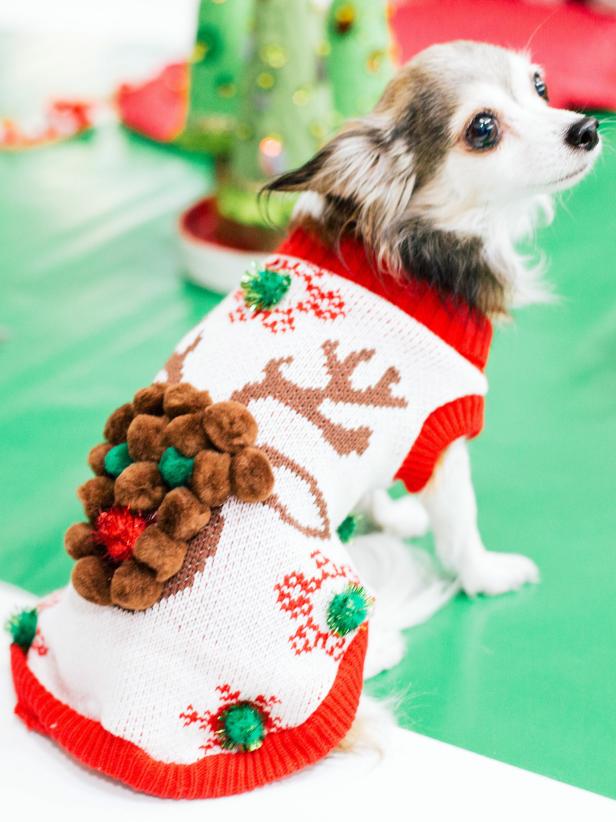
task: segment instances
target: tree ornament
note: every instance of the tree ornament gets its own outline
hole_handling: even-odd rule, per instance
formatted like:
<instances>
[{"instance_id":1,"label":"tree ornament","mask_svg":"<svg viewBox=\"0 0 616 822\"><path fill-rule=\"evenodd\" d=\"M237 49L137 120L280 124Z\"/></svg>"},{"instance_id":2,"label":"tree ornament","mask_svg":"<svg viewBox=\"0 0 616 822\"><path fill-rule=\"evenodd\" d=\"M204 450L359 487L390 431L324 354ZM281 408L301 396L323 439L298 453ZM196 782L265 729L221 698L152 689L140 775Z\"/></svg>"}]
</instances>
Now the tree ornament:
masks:
<instances>
[{"instance_id":1,"label":"tree ornament","mask_svg":"<svg viewBox=\"0 0 616 822\"><path fill-rule=\"evenodd\" d=\"M269 310L278 304L283 298L291 286L291 278L289 274L283 273L266 268L260 268L246 273L241 282L241 287L245 304L255 311Z\"/></svg>"},{"instance_id":2,"label":"tree ornament","mask_svg":"<svg viewBox=\"0 0 616 822\"><path fill-rule=\"evenodd\" d=\"M194 463L194 458L187 457L182 454L174 447L169 447L164 451L159 463L159 469L164 481L169 487L174 488L185 485L188 483L192 475Z\"/></svg>"},{"instance_id":3,"label":"tree ornament","mask_svg":"<svg viewBox=\"0 0 616 822\"><path fill-rule=\"evenodd\" d=\"M133 462L128 451L127 443L122 443L111 448L104 457L104 466L106 473L114 477L119 476L125 468Z\"/></svg>"},{"instance_id":4,"label":"tree ornament","mask_svg":"<svg viewBox=\"0 0 616 822\"><path fill-rule=\"evenodd\" d=\"M26 610L17 613L10 617L6 623L5 628L12 638L13 643L17 645L24 651L28 651L34 639L36 632L38 620L38 613L36 609Z\"/></svg>"},{"instance_id":5,"label":"tree ornament","mask_svg":"<svg viewBox=\"0 0 616 822\"><path fill-rule=\"evenodd\" d=\"M218 733L222 747L226 749L242 751L255 751L262 745L265 735L265 723L261 711L255 706L248 702L234 704L222 712L219 716L220 727Z\"/></svg>"},{"instance_id":6,"label":"tree ornament","mask_svg":"<svg viewBox=\"0 0 616 822\"><path fill-rule=\"evenodd\" d=\"M345 636L360 626L367 619L370 602L365 589L356 583L350 583L344 591L334 596L328 607L327 622L329 628L339 636Z\"/></svg>"},{"instance_id":7,"label":"tree ornament","mask_svg":"<svg viewBox=\"0 0 616 822\"><path fill-rule=\"evenodd\" d=\"M334 28L337 33L343 35L348 33L354 24L356 17L356 10L352 3L344 3L335 10L334 17Z\"/></svg>"}]
</instances>

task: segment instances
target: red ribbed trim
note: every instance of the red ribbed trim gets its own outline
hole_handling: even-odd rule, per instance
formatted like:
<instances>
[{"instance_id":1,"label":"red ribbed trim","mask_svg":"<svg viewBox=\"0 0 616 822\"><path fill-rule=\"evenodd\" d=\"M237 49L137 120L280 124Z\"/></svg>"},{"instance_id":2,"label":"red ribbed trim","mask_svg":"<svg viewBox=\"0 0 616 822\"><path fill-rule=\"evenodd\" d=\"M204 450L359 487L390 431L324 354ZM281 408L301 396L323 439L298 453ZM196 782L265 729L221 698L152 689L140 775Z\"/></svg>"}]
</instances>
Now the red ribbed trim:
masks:
<instances>
[{"instance_id":1,"label":"red ribbed trim","mask_svg":"<svg viewBox=\"0 0 616 822\"><path fill-rule=\"evenodd\" d=\"M414 279L397 280L385 272L376 272L367 255L363 244L348 235L343 238L338 252L322 243L312 234L302 229L295 229L277 249L277 253L302 259L346 278L389 301L423 324L472 363L483 370L487 361L492 335L492 325L486 316L462 303L442 296L426 282Z\"/></svg>"},{"instance_id":2,"label":"red ribbed trim","mask_svg":"<svg viewBox=\"0 0 616 822\"><path fill-rule=\"evenodd\" d=\"M484 398L479 395L470 395L455 400L436 409L426 420L416 441L396 474L396 478L402 481L409 492L415 493L421 490L430 479L439 456L453 441L462 437L471 438L478 435L483 428Z\"/></svg>"},{"instance_id":3,"label":"red ribbed trim","mask_svg":"<svg viewBox=\"0 0 616 822\"><path fill-rule=\"evenodd\" d=\"M154 759L133 743L112 734L95 721L83 716L58 700L42 686L28 667L26 654L15 643L11 647L11 665L18 702L15 711L30 728L46 734L82 763L128 785L137 790L163 798L185 799L212 798L244 792L286 776L321 759L333 749L347 733L355 716L362 688L364 659L367 645L368 631L364 625L351 643L341 662L332 688L316 711L300 726L268 735L259 749L253 752L211 755L193 764L164 763Z\"/></svg>"}]
</instances>

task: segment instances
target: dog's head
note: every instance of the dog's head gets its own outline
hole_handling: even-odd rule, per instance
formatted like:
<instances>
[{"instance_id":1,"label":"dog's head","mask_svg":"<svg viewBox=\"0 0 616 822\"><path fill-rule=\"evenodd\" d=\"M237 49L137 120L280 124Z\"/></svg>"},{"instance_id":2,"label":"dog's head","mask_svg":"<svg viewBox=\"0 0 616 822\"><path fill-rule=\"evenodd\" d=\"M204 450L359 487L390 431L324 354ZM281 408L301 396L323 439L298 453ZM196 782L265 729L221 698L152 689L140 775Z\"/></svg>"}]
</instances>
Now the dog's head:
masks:
<instances>
[{"instance_id":1,"label":"dog's head","mask_svg":"<svg viewBox=\"0 0 616 822\"><path fill-rule=\"evenodd\" d=\"M349 124L303 167L280 176L266 190L311 192L299 202L298 219L316 219L332 240L348 229L358 233L379 261L400 277L407 271L485 311L499 314L512 304L528 301L539 296L533 276L513 247L516 240L531 231L538 213L551 211L550 195L574 185L588 173L601 149L597 120L550 106L543 71L526 56L486 44L463 41L430 47L397 72L372 113Z\"/></svg>"}]
</instances>

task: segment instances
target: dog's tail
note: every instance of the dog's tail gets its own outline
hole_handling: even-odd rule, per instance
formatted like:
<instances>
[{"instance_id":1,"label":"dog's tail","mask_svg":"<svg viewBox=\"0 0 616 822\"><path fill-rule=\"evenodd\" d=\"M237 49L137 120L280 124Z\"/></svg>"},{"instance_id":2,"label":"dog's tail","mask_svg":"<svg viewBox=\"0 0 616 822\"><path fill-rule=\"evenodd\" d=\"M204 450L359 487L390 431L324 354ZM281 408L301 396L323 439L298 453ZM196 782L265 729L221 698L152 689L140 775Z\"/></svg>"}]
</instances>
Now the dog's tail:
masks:
<instances>
[{"instance_id":1,"label":"dog's tail","mask_svg":"<svg viewBox=\"0 0 616 822\"><path fill-rule=\"evenodd\" d=\"M404 656L406 644L402 631L425 621L445 605L459 590L459 583L443 576L430 555L424 550L407 545L398 537L380 532L357 537L348 547L351 557L361 579L375 596L376 604L370 620L369 643L365 667L366 679L396 665Z\"/></svg>"}]
</instances>

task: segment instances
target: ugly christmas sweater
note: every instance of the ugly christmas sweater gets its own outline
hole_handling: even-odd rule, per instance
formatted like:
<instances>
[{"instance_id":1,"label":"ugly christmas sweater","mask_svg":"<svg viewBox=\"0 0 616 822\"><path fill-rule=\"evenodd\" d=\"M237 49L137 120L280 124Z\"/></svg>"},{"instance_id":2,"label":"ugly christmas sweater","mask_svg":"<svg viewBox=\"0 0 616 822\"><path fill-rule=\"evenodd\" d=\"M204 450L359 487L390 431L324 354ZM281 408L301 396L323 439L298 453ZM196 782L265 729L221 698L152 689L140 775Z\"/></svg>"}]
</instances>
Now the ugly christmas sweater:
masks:
<instances>
[{"instance_id":1,"label":"ugly christmas sweater","mask_svg":"<svg viewBox=\"0 0 616 822\"><path fill-rule=\"evenodd\" d=\"M83 494L90 523L77 525L66 545L76 561L73 583L18 620L11 653L19 714L29 726L48 735L83 763L137 789L162 797L197 798L237 793L273 781L322 758L342 739L354 720L361 689L371 601L351 565L337 529L366 491L400 477L412 492L425 486L442 451L456 438L475 436L481 428L486 381L483 373L492 333L488 319L439 297L427 284L375 275L360 244L347 238L338 256L302 230L296 230L266 262L260 275L249 278L184 338L157 377L161 406L137 397L106 428L107 440L91 458L96 495ZM240 430L244 451L217 438L222 411L231 407L251 420ZM182 517L169 515L171 501L194 525L182 531ZM266 485L270 469L274 486L254 492L253 480ZM125 525L142 536L130 542ZM141 425L139 444L130 432ZM159 540L144 540L143 529Z\"/></svg>"}]
</instances>

